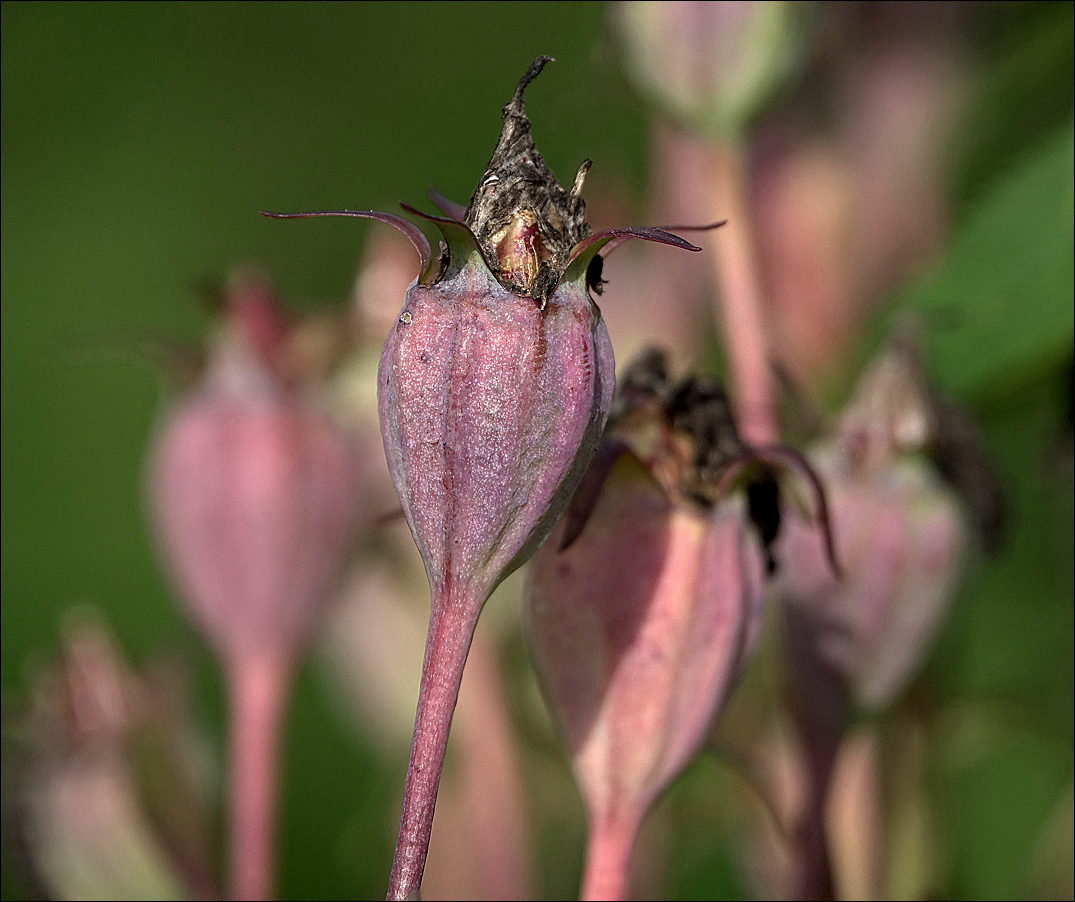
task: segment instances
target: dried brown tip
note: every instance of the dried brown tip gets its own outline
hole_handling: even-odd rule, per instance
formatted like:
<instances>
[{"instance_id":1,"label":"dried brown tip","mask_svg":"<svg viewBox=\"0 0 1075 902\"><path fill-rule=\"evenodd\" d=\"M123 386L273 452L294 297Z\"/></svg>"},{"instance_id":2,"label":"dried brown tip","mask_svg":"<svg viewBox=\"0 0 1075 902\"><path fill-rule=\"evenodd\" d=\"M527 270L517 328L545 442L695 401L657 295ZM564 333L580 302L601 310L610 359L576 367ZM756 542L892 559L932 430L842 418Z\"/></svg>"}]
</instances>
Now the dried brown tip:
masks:
<instances>
[{"instance_id":1,"label":"dried brown tip","mask_svg":"<svg viewBox=\"0 0 1075 902\"><path fill-rule=\"evenodd\" d=\"M503 123L498 142L467 208L466 221L487 260L491 262L501 283L513 293L531 297L543 304L567 269L573 248L591 232L585 218L585 204L579 196L589 163L584 163L570 191L564 189L544 162L531 137L531 124L525 112L524 90L552 58L543 55L534 61L517 85L510 101L503 109Z\"/></svg>"}]
</instances>

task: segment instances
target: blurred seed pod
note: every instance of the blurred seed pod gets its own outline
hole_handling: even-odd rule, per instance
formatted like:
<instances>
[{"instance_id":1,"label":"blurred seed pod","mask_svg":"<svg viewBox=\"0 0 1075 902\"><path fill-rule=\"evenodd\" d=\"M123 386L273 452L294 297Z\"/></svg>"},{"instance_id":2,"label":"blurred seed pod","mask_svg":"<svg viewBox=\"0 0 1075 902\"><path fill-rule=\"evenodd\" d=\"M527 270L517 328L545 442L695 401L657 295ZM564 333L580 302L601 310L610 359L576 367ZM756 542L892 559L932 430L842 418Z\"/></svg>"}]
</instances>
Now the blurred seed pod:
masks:
<instances>
[{"instance_id":1,"label":"blurred seed pod","mask_svg":"<svg viewBox=\"0 0 1075 902\"><path fill-rule=\"evenodd\" d=\"M363 471L349 437L331 421L314 399L281 368L295 359L287 354L289 327L265 282L244 277L232 282L225 299L225 324L198 383L178 398L165 415L151 454L148 473L151 514L161 551L183 603L212 644L226 656L269 651L292 659L303 650L345 559L357 520Z\"/></svg>"}]
</instances>

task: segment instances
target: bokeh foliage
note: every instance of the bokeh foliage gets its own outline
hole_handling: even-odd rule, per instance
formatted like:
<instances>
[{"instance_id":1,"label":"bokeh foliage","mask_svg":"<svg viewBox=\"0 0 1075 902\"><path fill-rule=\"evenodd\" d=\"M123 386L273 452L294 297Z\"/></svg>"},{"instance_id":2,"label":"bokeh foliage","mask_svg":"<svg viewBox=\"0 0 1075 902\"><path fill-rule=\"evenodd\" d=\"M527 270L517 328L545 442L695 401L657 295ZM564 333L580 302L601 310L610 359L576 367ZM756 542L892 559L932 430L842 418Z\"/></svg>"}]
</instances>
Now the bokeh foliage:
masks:
<instances>
[{"instance_id":1,"label":"bokeh foliage","mask_svg":"<svg viewBox=\"0 0 1075 902\"><path fill-rule=\"evenodd\" d=\"M200 702L213 737L222 737L222 705L214 667L175 609L152 552L143 519L141 458L160 403L159 381L126 350L147 334L193 339L206 324L193 287L242 260L266 263L289 298L343 301L370 226L352 221L285 223L263 220L258 209L392 208L399 199L420 202L430 181L456 199L467 199L498 132L499 111L517 77L539 52L559 60L527 98L537 140L553 171L567 178L585 156L594 158L593 183L618 183L640 199L644 190L647 114L622 80L601 3L491 4L5 3L2 8L2 435L2 685L6 706L24 688L27 663L54 650L65 610L84 601L99 607L135 659L176 646L196 660ZM941 385L979 413L1009 491L1010 533L1007 549L996 561L976 559L914 698L931 709L931 793L944 828L938 896L977 897L1046 892L1036 851L1072 779L1073 710L1072 419L1073 244L1072 5L1007 4L990 12L971 42L975 98L950 166L958 218L945 256L892 301L926 311L932 369ZM345 726L312 667L303 675L292 708L286 757L282 896L331 899L379 896L391 854L403 762L389 767ZM728 847L686 826L675 834L690 844L671 876L668 895L702 898L745 891ZM729 779L708 763L687 775L691 794L720 788ZM684 789L665 801L684 817L700 816ZM4 857L3 897L22 897ZM545 891L572 892L554 876ZM540 851L564 858L553 841Z\"/></svg>"}]
</instances>

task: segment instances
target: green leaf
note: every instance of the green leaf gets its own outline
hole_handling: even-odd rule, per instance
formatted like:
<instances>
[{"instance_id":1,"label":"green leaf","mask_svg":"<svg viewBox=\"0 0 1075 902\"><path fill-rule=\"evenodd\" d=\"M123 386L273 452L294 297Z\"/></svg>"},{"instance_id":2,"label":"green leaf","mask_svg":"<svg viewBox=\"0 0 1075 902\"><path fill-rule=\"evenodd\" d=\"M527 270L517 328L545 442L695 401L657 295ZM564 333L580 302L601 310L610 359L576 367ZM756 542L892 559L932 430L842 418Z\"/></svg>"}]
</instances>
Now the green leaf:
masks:
<instances>
[{"instance_id":1,"label":"green leaf","mask_svg":"<svg viewBox=\"0 0 1075 902\"><path fill-rule=\"evenodd\" d=\"M979 19L976 26L986 28L985 43L976 50L977 65L971 67L969 104L955 131L956 139L953 186L957 207L961 210L1013 164L1044 143L1069 120L1075 97L1072 74L1075 69L1075 7L1070 3L992 4Z\"/></svg>"},{"instance_id":2,"label":"green leaf","mask_svg":"<svg viewBox=\"0 0 1075 902\"><path fill-rule=\"evenodd\" d=\"M1073 156L1075 126L1071 123L993 186L954 237L946 260L928 278L907 292L896 307L919 310L927 327L929 358L934 377L948 390L979 401L1012 392L1049 372L1072 356L1075 282L1073 216Z\"/></svg>"}]
</instances>

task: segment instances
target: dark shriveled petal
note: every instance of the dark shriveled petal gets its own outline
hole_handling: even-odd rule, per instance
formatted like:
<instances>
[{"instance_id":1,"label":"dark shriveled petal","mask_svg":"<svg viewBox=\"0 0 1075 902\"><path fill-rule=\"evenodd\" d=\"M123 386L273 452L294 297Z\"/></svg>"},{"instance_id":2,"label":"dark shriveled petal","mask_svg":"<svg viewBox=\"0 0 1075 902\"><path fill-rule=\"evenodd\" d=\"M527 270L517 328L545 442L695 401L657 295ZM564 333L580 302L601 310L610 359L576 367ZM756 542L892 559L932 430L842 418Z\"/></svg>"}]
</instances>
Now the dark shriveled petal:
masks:
<instances>
[{"instance_id":1,"label":"dark shriveled petal","mask_svg":"<svg viewBox=\"0 0 1075 902\"><path fill-rule=\"evenodd\" d=\"M802 453L791 447L780 445L767 445L759 447L747 447L741 458L729 465L718 481L716 488L718 496L727 492L746 467L753 463L767 463L795 472L804 478L812 490L817 508L817 523L822 532L826 557L836 579L843 579L843 572L836 554L831 518L824 485L814 468Z\"/></svg>"}]
</instances>

